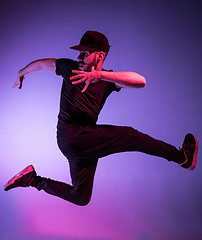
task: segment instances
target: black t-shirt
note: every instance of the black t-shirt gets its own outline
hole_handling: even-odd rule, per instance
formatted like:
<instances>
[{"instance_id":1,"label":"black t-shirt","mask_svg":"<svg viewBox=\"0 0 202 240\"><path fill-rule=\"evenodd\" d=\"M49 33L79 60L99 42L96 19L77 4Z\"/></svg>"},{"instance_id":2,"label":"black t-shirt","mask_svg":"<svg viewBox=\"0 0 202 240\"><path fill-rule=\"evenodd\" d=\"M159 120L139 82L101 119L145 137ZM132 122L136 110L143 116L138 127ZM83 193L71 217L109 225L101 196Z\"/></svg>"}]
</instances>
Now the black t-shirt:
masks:
<instances>
[{"instance_id":1,"label":"black t-shirt","mask_svg":"<svg viewBox=\"0 0 202 240\"><path fill-rule=\"evenodd\" d=\"M63 82L61 92L60 105L60 109L58 117L58 125L63 125L67 123L90 123L88 124L96 123L99 114L108 96L114 91L118 91L121 89L116 87L114 83L109 82L105 81L98 81L100 82L90 84L86 91L82 94L82 90L84 87L85 83L77 84L73 85L69 79L73 75L71 70L79 70L78 62L70 59L62 58L56 60L56 74L63 76Z\"/></svg>"}]
</instances>

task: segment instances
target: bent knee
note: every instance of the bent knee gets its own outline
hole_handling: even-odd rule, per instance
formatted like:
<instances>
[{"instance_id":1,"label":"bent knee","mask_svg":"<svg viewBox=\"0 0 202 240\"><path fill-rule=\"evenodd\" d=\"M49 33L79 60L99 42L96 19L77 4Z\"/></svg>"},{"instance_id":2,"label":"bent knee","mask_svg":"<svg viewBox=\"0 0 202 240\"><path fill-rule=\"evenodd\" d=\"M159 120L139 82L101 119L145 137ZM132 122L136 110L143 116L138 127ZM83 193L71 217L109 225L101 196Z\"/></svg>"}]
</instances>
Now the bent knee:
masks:
<instances>
[{"instance_id":1,"label":"bent knee","mask_svg":"<svg viewBox=\"0 0 202 240\"><path fill-rule=\"evenodd\" d=\"M76 203L77 205L82 206L87 206L89 203L91 199L92 198L79 198Z\"/></svg>"}]
</instances>

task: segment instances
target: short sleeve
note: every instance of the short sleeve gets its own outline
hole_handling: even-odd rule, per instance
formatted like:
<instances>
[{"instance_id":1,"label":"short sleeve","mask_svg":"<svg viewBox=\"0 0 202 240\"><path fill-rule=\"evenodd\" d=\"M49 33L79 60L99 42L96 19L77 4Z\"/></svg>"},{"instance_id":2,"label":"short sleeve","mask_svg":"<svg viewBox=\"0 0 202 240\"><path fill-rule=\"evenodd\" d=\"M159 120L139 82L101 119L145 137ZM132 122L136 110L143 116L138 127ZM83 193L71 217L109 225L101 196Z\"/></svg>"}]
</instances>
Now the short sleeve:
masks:
<instances>
[{"instance_id":1,"label":"short sleeve","mask_svg":"<svg viewBox=\"0 0 202 240\"><path fill-rule=\"evenodd\" d=\"M121 89L122 88L115 85L115 87L114 91L115 91L119 92Z\"/></svg>"},{"instance_id":2,"label":"short sleeve","mask_svg":"<svg viewBox=\"0 0 202 240\"><path fill-rule=\"evenodd\" d=\"M72 70L74 69L78 69L78 63L75 61L70 59L62 58L61 58L56 60L56 75L60 75L64 77L70 77L72 74Z\"/></svg>"}]
</instances>

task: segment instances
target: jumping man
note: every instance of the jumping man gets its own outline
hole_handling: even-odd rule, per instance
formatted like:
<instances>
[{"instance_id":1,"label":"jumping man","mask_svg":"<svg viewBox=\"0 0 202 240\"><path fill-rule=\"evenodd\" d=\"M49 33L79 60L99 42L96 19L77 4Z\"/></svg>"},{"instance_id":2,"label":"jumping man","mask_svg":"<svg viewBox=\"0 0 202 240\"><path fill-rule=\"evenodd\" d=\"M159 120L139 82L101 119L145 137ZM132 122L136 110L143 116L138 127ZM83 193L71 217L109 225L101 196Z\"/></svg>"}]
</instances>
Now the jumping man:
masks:
<instances>
[{"instance_id":1,"label":"jumping man","mask_svg":"<svg viewBox=\"0 0 202 240\"><path fill-rule=\"evenodd\" d=\"M80 44L70 48L79 51L78 61L65 58L58 59L54 58L39 59L30 63L24 68L19 71L17 79L13 87L19 86L21 90L25 74L42 69L50 70L63 77L57 128L57 142L61 151L68 160L72 182L72 185L39 176L32 165L28 166L18 174L13 177L5 186L5 191L18 187L27 187L31 186L56 196L80 206L87 205L90 201L92 192L94 177L98 159L113 153L129 151L137 151L156 156L178 163L181 167L191 170L195 168L197 160L198 143L194 135L189 133L185 137L184 141L180 150L169 144L151 137L131 127L107 125L101 125L96 123L100 112L108 96L114 91L119 92L123 87L136 88L143 88L146 83L145 77L135 72L116 72L103 69L103 64L108 54L110 47L108 40L105 35L96 31L87 31L80 40Z\"/></svg>"}]
</instances>

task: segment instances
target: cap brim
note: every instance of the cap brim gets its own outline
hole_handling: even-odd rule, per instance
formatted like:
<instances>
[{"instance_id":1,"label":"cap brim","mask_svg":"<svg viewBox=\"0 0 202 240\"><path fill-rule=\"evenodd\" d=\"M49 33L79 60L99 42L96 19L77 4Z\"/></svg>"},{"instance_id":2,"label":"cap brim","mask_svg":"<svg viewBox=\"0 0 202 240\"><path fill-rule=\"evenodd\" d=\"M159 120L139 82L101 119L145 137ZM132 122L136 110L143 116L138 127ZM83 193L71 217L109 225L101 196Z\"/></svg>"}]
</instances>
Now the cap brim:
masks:
<instances>
[{"instance_id":1,"label":"cap brim","mask_svg":"<svg viewBox=\"0 0 202 240\"><path fill-rule=\"evenodd\" d=\"M75 45L77 46L73 46L69 48L72 49L80 51L90 51L88 52L99 50L97 49L85 46L79 45Z\"/></svg>"}]
</instances>

